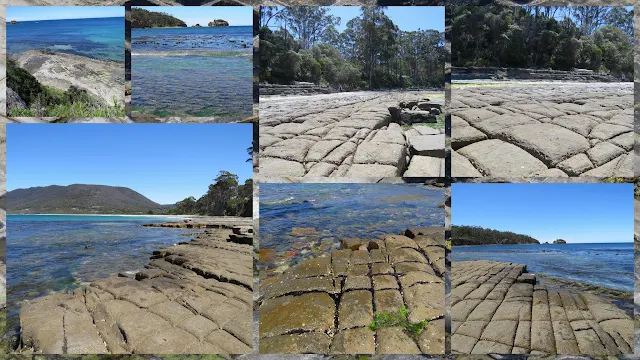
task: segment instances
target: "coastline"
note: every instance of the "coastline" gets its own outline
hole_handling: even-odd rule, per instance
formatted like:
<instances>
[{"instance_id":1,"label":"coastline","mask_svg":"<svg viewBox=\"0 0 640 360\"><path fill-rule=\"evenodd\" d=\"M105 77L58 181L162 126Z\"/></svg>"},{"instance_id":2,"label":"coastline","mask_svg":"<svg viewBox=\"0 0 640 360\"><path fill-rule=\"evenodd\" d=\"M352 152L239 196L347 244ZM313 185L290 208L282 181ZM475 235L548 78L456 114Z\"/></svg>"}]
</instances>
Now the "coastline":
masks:
<instances>
[{"instance_id":1,"label":"coastline","mask_svg":"<svg viewBox=\"0 0 640 360\"><path fill-rule=\"evenodd\" d=\"M74 353L151 353L159 349L163 353L239 353L247 351L252 344L251 318L252 296L252 257L253 241L252 218L218 217L219 228L208 228L213 219L202 223L203 230L190 235L190 240L153 251L148 264L142 269L121 272L118 276L105 277L84 285L71 293L55 293L27 301L20 307L20 333L13 345L18 353L47 353L51 354ZM72 315L77 321L70 326L63 320ZM113 331L109 324L115 323L122 334ZM199 325L196 329L188 325L197 319ZM43 325L53 323L61 325L51 328ZM163 227L173 222L156 224Z\"/></svg>"}]
</instances>

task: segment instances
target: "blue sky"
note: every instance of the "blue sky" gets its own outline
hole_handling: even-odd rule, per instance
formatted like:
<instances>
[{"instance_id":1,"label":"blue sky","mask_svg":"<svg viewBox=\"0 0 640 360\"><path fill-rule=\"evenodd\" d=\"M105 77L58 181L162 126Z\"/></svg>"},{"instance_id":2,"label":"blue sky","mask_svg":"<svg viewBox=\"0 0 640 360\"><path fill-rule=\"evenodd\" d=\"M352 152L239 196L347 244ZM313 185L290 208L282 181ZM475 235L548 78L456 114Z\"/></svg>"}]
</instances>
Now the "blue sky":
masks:
<instances>
[{"instance_id":1,"label":"blue sky","mask_svg":"<svg viewBox=\"0 0 640 360\"><path fill-rule=\"evenodd\" d=\"M15 20L20 21L47 20L66 19L95 18L114 17L124 17L126 9L122 6L8 6L6 13L6 20L11 21Z\"/></svg>"},{"instance_id":2,"label":"blue sky","mask_svg":"<svg viewBox=\"0 0 640 360\"><path fill-rule=\"evenodd\" d=\"M248 6L150 6L146 7L140 6L142 8L151 11L167 13L183 21L189 26L199 24L203 26L216 19L222 19L228 21L230 26L253 26L253 12L252 7Z\"/></svg>"},{"instance_id":3,"label":"blue sky","mask_svg":"<svg viewBox=\"0 0 640 360\"><path fill-rule=\"evenodd\" d=\"M499 230L508 231L529 235L542 242L555 240L560 238L572 243L615 242L633 242L634 227L633 184L452 184L452 225L475 225Z\"/></svg>"},{"instance_id":4,"label":"blue sky","mask_svg":"<svg viewBox=\"0 0 640 360\"><path fill-rule=\"evenodd\" d=\"M7 190L37 186L81 184L96 184L128 187L161 204L170 204L190 196L199 197L204 194L220 170L226 170L239 176L240 183L252 177L252 164L245 161L248 157L246 149L251 146L252 124L66 124L62 125L46 124L8 124L7 129Z\"/></svg>"},{"instance_id":5,"label":"blue sky","mask_svg":"<svg viewBox=\"0 0 640 360\"><path fill-rule=\"evenodd\" d=\"M415 31L419 29L424 30L433 29L442 32L444 31L445 14L444 7L440 6L389 6L384 11L387 16L403 31ZM352 19L360 16L361 11L359 6L331 6L327 7L330 14L341 18L341 22L337 29L339 32L343 32L347 26L347 22ZM277 25L277 22L272 21L268 26Z\"/></svg>"}]
</instances>

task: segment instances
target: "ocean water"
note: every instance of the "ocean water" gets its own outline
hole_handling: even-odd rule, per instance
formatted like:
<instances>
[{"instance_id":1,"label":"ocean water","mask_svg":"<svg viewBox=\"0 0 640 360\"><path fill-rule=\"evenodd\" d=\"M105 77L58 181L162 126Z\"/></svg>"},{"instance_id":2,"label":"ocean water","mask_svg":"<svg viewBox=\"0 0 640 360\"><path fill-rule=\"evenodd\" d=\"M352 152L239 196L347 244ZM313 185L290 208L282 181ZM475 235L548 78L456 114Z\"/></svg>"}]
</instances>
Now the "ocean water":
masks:
<instances>
[{"instance_id":1,"label":"ocean water","mask_svg":"<svg viewBox=\"0 0 640 360\"><path fill-rule=\"evenodd\" d=\"M177 221L181 219L156 216L99 216L77 215L7 215L7 296L9 329L16 329L19 323L18 319L19 309L24 300L36 298L54 292L70 291L91 281L119 273L141 269L147 263L153 251L165 246L188 240L183 234L193 233L194 230L143 227L142 224L166 221Z\"/></svg>"},{"instance_id":2,"label":"ocean water","mask_svg":"<svg viewBox=\"0 0 640 360\"><path fill-rule=\"evenodd\" d=\"M627 243L604 243L560 244L487 245L477 246L454 246L452 253L452 261L481 260L491 260L526 264L529 272L567 279L618 290L633 292L634 288L634 245L632 241Z\"/></svg>"},{"instance_id":3,"label":"ocean water","mask_svg":"<svg viewBox=\"0 0 640 360\"><path fill-rule=\"evenodd\" d=\"M114 18L102 18L82 19L48 20L20 22L16 24L7 24L6 28L7 40L7 51L10 55L32 50L43 50L74 54L97 59L124 62L124 44L125 40L124 29L124 16Z\"/></svg>"},{"instance_id":4,"label":"ocean water","mask_svg":"<svg viewBox=\"0 0 640 360\"><path fill-rule=\"evenodd\" d=\"M132 29L132 110L163 117L170 116L218 117L224 119L240 119L252 116L253 90L253 67L252 26L232 26L226 27Z\"/></svg>"},{"instance_id":5,"label":"ocean water","mask_svg":"<svg viewBox=\"0 0 640 360\"><path fill-rule=\"evenodd\" d=\"M375 239L383 235L404 232L407 228L417 226L444 226L445 216L444 208L439 207L445 200L444 189L412 184L260 184L260 259L259 268L269 275L273 275L307 258L317 256L339 248L340 238L356 238ZM313 228L316 230L303 235L292 234L292 228Z\"/></svg>"}]
</instances>

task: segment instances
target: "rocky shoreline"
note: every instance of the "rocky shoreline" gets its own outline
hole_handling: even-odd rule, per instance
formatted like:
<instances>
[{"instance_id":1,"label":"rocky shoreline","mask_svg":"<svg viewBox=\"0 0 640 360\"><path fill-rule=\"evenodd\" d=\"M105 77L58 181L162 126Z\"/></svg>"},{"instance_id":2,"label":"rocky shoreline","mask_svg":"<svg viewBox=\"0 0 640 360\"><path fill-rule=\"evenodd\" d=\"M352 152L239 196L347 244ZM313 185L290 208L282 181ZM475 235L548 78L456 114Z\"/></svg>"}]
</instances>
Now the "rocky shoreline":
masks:
<instances>
[{"instance_id":1,"label":"rocky shoreline","mask_svg":"<svg viewBox=\"0 0 640 360\"><path fill-rule=\"evenodd\" d=\"M85 288L76 289L73 294L54 294L28 301L20 309L21 332L16 352L26 354L117 354L131 353L142 354L223 354L250 353L253 342L252 308L253 304L253 231L251 218L214 218L190 219L188 224L197 229L203 229L192 240L154 251L147 266L130 277L122 275L94 281ZM153 225L169 227L182 227L182 222L175 226L171 223Z\"/></svg>"},{"instance_id":2,"label":"rocky shoreline","mask_svg":"<svg viewBox=\"0 0 640 360\"><path fill-rule=\"evenodd\" d=\"M451 276L452 288L450 298L452 326L451 348L453 354L486 354L490 353L509 354L590 354L613 355L633 353L634 341L634 325L633 318L616 306L605 299L587 292L575 291L564 287L560 289L537 282L535 274L527 273L526 265L491 261L462 261L452 263Z\"/></svg>"},{"instance_id":3,"label":"rocky shoreline","mask_svg":"<svg viewBox=\"0 0 640 360\"><path fill-rule=\"evenodd\" d=\"M388 235L377 240L342 239L341 248L328 255L306 260L280 275L262 280L260 286L259 315L259 353L382 354L444 354L445 322L445 291L444 278L445 268L444 227L424 227L409 229L402 235ZM382 318L396 317L397 322L385 324ZM419 325L419 331L411 327Z\"/></svg>"}]
</instances>

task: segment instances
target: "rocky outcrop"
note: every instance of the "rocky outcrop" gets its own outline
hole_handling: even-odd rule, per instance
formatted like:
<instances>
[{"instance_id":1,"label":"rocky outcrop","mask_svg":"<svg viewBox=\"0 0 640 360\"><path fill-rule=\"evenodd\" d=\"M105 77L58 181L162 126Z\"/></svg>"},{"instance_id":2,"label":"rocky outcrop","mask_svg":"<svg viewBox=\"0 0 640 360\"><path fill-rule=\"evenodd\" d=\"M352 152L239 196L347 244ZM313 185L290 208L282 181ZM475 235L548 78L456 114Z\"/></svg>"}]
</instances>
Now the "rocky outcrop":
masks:
<instances>
[{"instance_id":1,"label":"rocky outcrop","mask_svg":"<svg viewBox=\"0 0 640 360\"><path fill-rule=\"evenodd\" d=\"M526 273L526 265L489 261L452 262L451 279L451 349L454 354L583 354L619 355L633 353L634 327L633 319L612 303L592 294L559 290L555 287L536 284L535 275Z\"/></svg>"},{"instance_id":2,"label":"rocky outcrop","mask_svg":"<svg viewBox=\"0 0 640 360\"><path fill-rule=\"evenodd\" d=\"M259 92L261 96L276 95L298 95L330 94L336 91L327 85L318 85L310 83L299 82L291 85L269 84L259 84Z\"/></svg>"},{"instance_id":3,"label":"rocky outcrop","mask_svg":"<svg viewBox=\"0 0 640 360\"><path fill-rule=\"evenodd\" d=\"M514 68L482 67L453 67L451 76L453 80L476 80L480 79L495 80L528 80L547 81L551 80L556 81L587 82L614 82L620 80L609 74L603 74L585 69L578 69L571 71L566 71L546 69Z\"/></svg>"},{"instance_id":4,"label":"rocky outcrop","mask_svg":"<svg viewBox=\"0 0 640 360\"><path fill-rule=\"evenodd\" d=\"M198 24L196 24L191 27L202 27Z\"/></svg>"},{"instance_id":5,"label":"rocky outcrop","mask_svg":"<svg viewBox=\"0 0 640 360\"><path fill-rule=\"evenodd\" d=\"M7 87L6 101L7 113L8 113L13 109L26 109L27 107L26 103L23 100L19 95L10 88Z\"/></svg>"},{"instance_id":6,"label":"rocky outcrop","mask_svg":"<svg viewBox=\"0 0 640 360\"><path fill-rule=\"evenodd\" d=\"M124 96L125 70L124 63L109 61L98 60L76 55L61 53L46 53L39 51L29 51L21 54L17 60L20 67L26 70L42 84L66 91L72 86L86 91L105 105L113 105L115 101L124 107Z\"/></svg>"},{"instance_id":7,"label":"rocky outcrop","mask_svg":"<svg viewBox=\"0 0 640 360\"><path fill-rule=\"evenodd\" d=\"M561 239L556 239L558 240L553 241L553 244L566 244L567 242L565 240Z\"/></svg>"},{"instance_id":8,"label":"rocky outcrop","mask_svg":"<svg viewBox=\"0 0 640 360\"><path fill-rule=\"evenodd\" d=\"M196 234L194 240L155 251L148 265L132 277L111 277L95 281L83 289L78 289L72 294L55 294L27 301L20 310L20 342L23 346L16 351L24 353L68 354L125 353L150 354L229 354L250 353L253 341L252 309L253 305L252 290L253 285L252 238L251 219L245 219L232 229L215 229Z\"/></svg>"},{"instance_id":9,"label":"rocky outcrop","mask_svg":"<svg viewBox=\"0 0 640 360\"><path fill-rule=\"evenodd\" d=\"M208 23L208 26L211 27L222 27L229 26L229 23L226 21L221 19L217 19L213 21Z\"/></svg>"},{"instance_id":10,"label":"rocky outcrop","mask_svg":"<svg viewBox=\"0 0 640 360\"><path fill-rule=\"evenodd\" d=\"M444 254L444 227L410 228L402 235L387 235L379 240L343 239L341 250L336 250L326 256L306 260L279 276L263 280L260 285L261 297L259 307L260 353L383 354L444 354L445 323L444 282L445 263ZM372 326L377 315L396 313L406 308L406 320L413 325L427 320L426 328L416 334L401 326L381 327Z\"/></svg>"}]
</instances>

